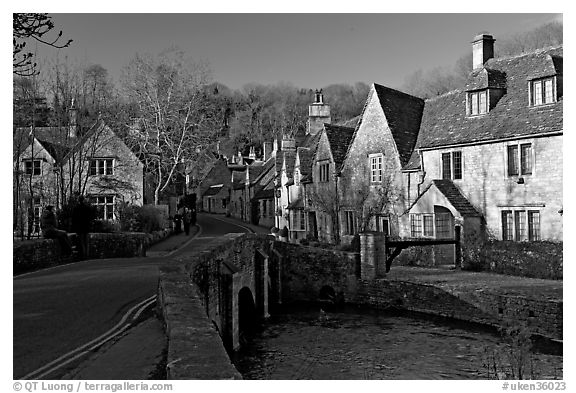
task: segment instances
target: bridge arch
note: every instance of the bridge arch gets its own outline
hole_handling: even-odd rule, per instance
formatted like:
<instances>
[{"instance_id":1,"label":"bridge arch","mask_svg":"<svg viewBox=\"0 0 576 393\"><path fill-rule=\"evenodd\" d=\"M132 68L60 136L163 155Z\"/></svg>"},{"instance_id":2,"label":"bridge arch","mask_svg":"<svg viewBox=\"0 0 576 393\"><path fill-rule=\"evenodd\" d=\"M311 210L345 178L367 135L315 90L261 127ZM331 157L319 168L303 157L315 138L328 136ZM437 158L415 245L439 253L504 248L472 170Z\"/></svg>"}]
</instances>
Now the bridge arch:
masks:
<instances>
[{"instance_id":1,"label":"bridge arch","mask_svg":"<svg viewBox=\"0 0 576 393\"><path fill-rule=\"evenodd\" d=\"M257 324L258 320L255 301L251 290L247 287L243 287L238 293L238 324L239 336L241 337L252 332Z\"/></svg>"}]
</instances>

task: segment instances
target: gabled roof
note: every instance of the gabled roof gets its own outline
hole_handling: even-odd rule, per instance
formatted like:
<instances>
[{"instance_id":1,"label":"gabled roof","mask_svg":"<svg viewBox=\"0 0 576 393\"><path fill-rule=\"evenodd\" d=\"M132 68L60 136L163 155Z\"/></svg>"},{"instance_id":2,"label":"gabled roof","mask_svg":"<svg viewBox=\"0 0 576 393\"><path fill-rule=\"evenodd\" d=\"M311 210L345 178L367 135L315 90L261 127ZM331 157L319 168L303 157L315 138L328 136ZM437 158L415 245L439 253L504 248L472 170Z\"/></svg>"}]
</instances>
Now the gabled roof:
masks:
<instances>
[{"instance_id":1,"label":"gabled roof","mask_svg":"<svg viewBox=\"0 0 576 393\"><path fill-rule=\"evenodd\" d=\"M463 216L480 216L480 215L467 199L463 196L459 189L455 186L452 180L445 179L441 180L433 180L432 182L437 188L449 201L456 210Z\"/></svg>"},{"instance_id":2,"label":"gabled roof","mask_svg":"<svg viewBox=\"0 0 576 393\"><path fill-rule=\"evenodd\" d=\"M424 100L399 91L376 84L373 85L375 89L398 150L401 165L405 165L409 161L411 154L416 142L420 127L424 106Z\"/></svg>"},{"instance_id":3,"label":"gabled roof","mask_svg":"<svg viewBox=\"0 0 576 393\"><path fill-rule=\"evenodd\" d=\"M460 191L450 179L442 179L440 180L433 180L411 205L406 212L407 213L424 198L433 187L446 197L447 200L458 213L463 217L477 217L482 216L478 212Z\"/></svg>"},{"instance_id":4,"label":"gabled roof","mask_svg":"<svg viewBox=\"0 0 576 393\"><path fill-rule=\"evenodd\" d=\"M231 176L230 171L227 166L225 160L220 159L215 162L213 166L203 179L202 178L201 185L204 186L210 186L215 184L219 184L230 185L231 181Z\"/></svg>"},{"instance_id":5,"label":"gabled roof","mask_svg":"<svg viewBox=\"0 0 576 393\"><path fill-rule=\"evenodd\" d=\"M424 106L424 100L396 90L374 83L373 84L363 109L361 117L356 126L352 140L353 140L364 119L364 114L372 96L375 92L387 121L399 155L400 164L403 166L409 161L418 137Z\"/></svg>"},{"instance_id":6,"label":"gabled roof","mask_svg":"<svg viewBox=\"0 0 576 393\"><path fill-rule=\"evenodd\" d=\"M43 148L54 158L56 162L61 162L64 157L68 155L71 149L65 146L45 141L41 140L37 138L38 141Z\"/></svg>"},{"instance_id":7,"label":"gabled roof","mask_svg":"<svg viewBox=\"0 0 576 393\"><path fill-rule=\"evenodd\" d=\"M420 133L417 144L417 148L432 148L450 145L514 138L546 133L560 133L563 129L563 101L561 97L556 103L533 107L528 106L528 79L554 75L562 72L562 47L542 50L527 54L501 59L492 59L486 62L486 67L492 70L497 70L506 75L506 92L494 107L485 115L470 117L466 116L466 92L461 90L455 90L438 97L426 100Z\"/></svg>"},{"instance_id":8,"label":"gabled roof","mask_svg":"<svg viewBox=\"0 0 576 393\"><path fill-rule=\"evenodd\" d=\"M294 151L284 151L282 155L283 156L283 160L286 164L286 172L288 177L291 177L292 173L293 173L295 164L296 152Z\"/></svg>"},{"instance_id":9,"label":"gabled roof","mask_svg":"<svg viewBox=\"0 0 576 393\"><path fill-rule=\"evenodd\" d=\"M304 147L297 147L297 153L300 163L300 173L304 176L309 174L312 172L313 158L313 153L310 148Z\"/></svg>"},{"instance_id":10,"label":"gabled roof","mask_svg":"<svg viewBox=\"0 0 576 393\"><path fill-rule=\"evenodd\" d=\"M328 124L324 125L327 137L329 143L332 155L336 165L336 171L339 171L346 155L349 146L353 138L355 130L354 128Z\"/></svg>"}]
</instances>

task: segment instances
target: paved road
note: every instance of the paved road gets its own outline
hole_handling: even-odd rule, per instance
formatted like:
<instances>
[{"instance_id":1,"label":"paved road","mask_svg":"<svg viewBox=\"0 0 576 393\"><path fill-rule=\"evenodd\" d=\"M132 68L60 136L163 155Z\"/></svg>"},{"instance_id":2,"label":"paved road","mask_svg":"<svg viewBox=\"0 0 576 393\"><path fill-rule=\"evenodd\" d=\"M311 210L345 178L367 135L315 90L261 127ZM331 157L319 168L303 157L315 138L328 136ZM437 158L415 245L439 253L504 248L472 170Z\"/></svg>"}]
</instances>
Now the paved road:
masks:
<instances>
[{"instance_id":1,"label":"paved road","mask_svg":"<svg viewBox=\"0 0 576 393\"><path fill-rule=\"evenodd\" d=\"M158 277L158 266L165 262L164 258L159 256L146 258L130 258L87 261L37 272L13 278L13 319L14 325L13 338L14 360L13 377L17 379L101 335L114 326L131 307L156 293ZM176 252L174 256L189 254L207 242L207 238L220 236L230 232L249 232L245 228L209 215L199 215L198 220L202 230L200 235L184 248Z\"/></svg>"}]
</instances>

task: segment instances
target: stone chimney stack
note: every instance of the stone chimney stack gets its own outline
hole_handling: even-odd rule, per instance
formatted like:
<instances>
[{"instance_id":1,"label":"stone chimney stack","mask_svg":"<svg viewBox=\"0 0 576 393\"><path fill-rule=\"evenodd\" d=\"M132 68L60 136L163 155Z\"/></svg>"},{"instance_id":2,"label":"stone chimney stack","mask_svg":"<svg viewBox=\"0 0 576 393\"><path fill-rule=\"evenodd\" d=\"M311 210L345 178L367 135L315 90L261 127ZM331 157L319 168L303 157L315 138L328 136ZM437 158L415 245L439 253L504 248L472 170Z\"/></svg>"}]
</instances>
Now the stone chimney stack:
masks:
<instances>
[{"instance_id":1,"label":"stone chimney stack","mask_svg":"<svg viewBox=\"0 0 576 393\"><path fill-rule=\"evenodd\" d=\"M323 127L324 123L331 123L330 106L324 103L323 95L322 90L315 90L315 101L309 107L309 117L307 127L307 134L316 135Z\"/></svg>"},{"instance_id":2,"label":"stone chimney stack","mask_svg":"<svg viewBox=\"0 0 576 393\"><path fill-rule=\"evenodd\" d=\"M69 137L72 138L76 138L78 134L77 131L77 109L75 105L75 101L72 97L71 106L69 109Z\"/></svg>"},{"instance_id":3,"label":"stone chimney stack","mask_svg":"<svg viewBox=\"0 0 576 393\"><path fill-rule=\"evenodd\" d=\"M282 142L280 150L285 151L295 151L296 149L296 142L294 137L288 134L284 134L282 140Z\"/></svg>"},{"instance_id":4,"label":"stone chimney stack","mask_svg":"<svg viewBox=\"0 0 576 393\"><path fill-rule=\"evenodd\" d=\"M473 70L480 68L482 68L485 62L494 57L494 44L495 40L492 35L486 34L480 34L473 38L472 42L473 58Z\"/></svg>"}]
</instances>

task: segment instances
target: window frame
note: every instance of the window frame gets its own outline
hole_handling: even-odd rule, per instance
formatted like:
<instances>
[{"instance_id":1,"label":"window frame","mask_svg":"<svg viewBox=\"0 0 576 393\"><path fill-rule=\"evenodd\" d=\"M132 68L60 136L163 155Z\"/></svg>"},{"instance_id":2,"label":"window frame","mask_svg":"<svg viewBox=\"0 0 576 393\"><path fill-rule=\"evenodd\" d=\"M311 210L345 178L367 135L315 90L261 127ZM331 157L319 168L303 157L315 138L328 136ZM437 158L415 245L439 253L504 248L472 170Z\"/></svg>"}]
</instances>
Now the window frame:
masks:
<instances>
[{"instance_id":1,"label":"window frame","mask_svg":"<svg viewBox=\"0 0 576 393\"><path fill-rule=\"evenodd\" d=\"M535 169L535 161L534 144L532 140L528 141L518 141L506 144L505 153L506 157L505 158L506 167L505 172L507 178L516 178L534 175ZM523 154L527 147L529 154ZM516 156L511 159L511 152Z\"/></svg>"},{"instance_id":2,"label":"window frame","mask_svg":"<svg viewBox=\"0 0 576 393\"><path fill-rule=\"evenodd\" d=\"M115 158L107 157L103 158L89 158L89 176L113 176L115 173L116 165Z\"/></svg>"},{"instance_id":3,"label":"window frame","mask_svg":"<svg viewBox=\"0 0 576 393\"><path fill-rule=\"evenodd\" d=\"M344 231L344 235L355 235L356 233L356 212L353 210L343 210Z\"/></svg>"},{"instance_id":4,"label":"window frame","mask_svg":"<svg viewBox=\"0 0 576 393\"><path fill-rule=\"evenodd\" d=\"M390 236L390 218L388 215L382 214L376 214L375 217L375 230L378 232L384 233L385 235L386 236Z\"/></svg>"},{"instance_id":5,"label":"window frame","mask_svg":"<svg viewBox=\"0 0 576 393\"><path fill-rule=\"evenodd\" d=\"M501 237L503 241L514 241L518 242L527 241L541 241L541 211L529 208L530 207L519 207L517 208L506 208L501 211Z\"/></svg>"},{"instance_id":6,"label":"window frame","mask_svg":"<svg viewBox=\"0 0 576 393\"><path fill-rule=\"evenodd\" d=\"M467 115L472 117L477 116L486 115L489 111L489 98L488 89L479 90L467 92ZM484 102L482 105L483 100Z\"/></svg>"},{"instance_id":7,"label":"window frame","mask_svg":"<svg viewBox=\"0 0 576 393\"><path fill-rule=\"evenodd\" d=\"M440 153L440 167L441 171L440 176L442 179L457 180L463 180L463 157L462 150L452 150L450 151L445 151ZM445 158L448 157L447 161L449 165L449 174L446 173ZM456 167L456 156L458 156L459 165ZM455 176L458 174L458 177Z\"/></svg>"},{"instance_id":8,"label":"window frame","mask_svg":"<svg viewBox=\"0 0 576 393\"><path fill-rule=\"evenodd\" d=\"M102 209L102 216L97 218L104 220L116 220L115 208L116 200L116 195L107 194L105 195L90 195L91 203L98 209ZM111 202L107 201L107 198L112 198ZM103 198L103 202L100 201L100 198ZM208 201L212 201L211 197ZM109 217L111 214L111 218Z\"/></svg>"},{"instance_id":9,"label":"window frame","mask_svg":"<svg viewBox=\"0 0 576 393\"><path fill-rule=\"evenodd\" d=\"M24 174L30 176L42 176L42 159L38 159L30 158L28 159L24 159L22 160L24 164Z\"/></svg>"},{"instance_id":10,"label":"window frame","mask_svg":"<svg viewBox=\"0 0 576 393\"><path fill-rule=\"evenodd\" d=\"M320 162L318 163L319 177L319 182L324 183L330 182L329 181L330 163L328 162Z\"/></svg>"},{"instance_id":11,"label":"window frame","mask_svg":"<svg viewBox=\"0 0 576 393\"><path fill-rule=\"evenodd\" d=\"M534 107L552 104L558 102L557 85L556 76L550 76L552 77L547 77L530 80L528 85L529 89L529 106Z\"/></svg>"},{"instance_id":12,"label":"window frame","mask_svg":"<svg viewBox=\"0 0 576 393\"><path fill-rule=\"evenodd\" d=\"M381 184L383 180L384 164L384 155L381 153L372 153L374 154L369 154L368 158L368 162L370 173L370 184Z\"/></svg>"}]
</instances>

